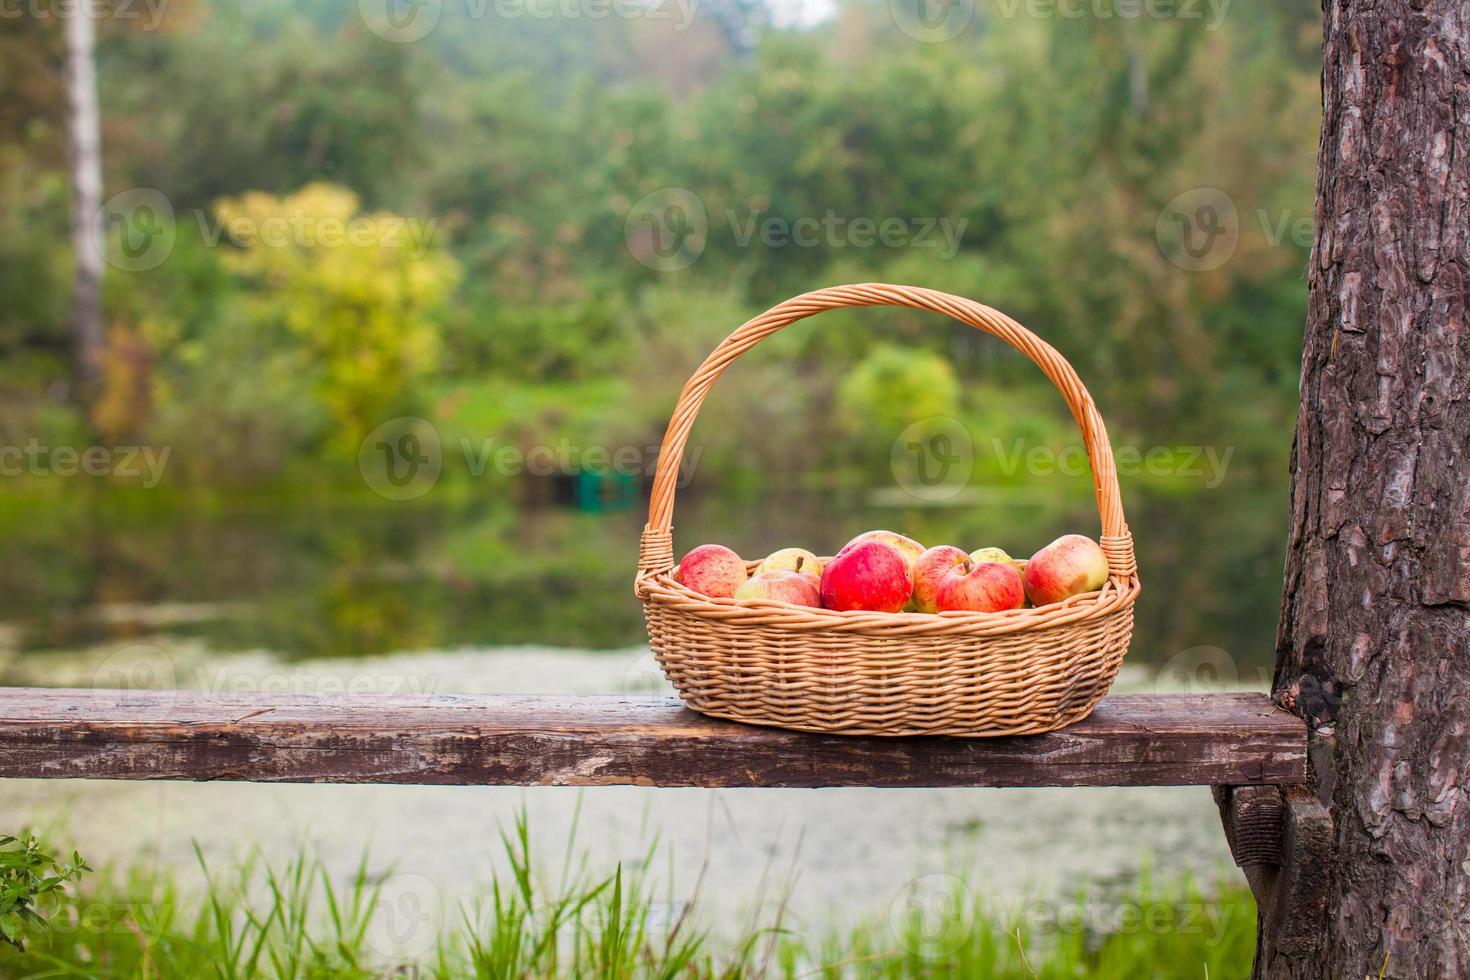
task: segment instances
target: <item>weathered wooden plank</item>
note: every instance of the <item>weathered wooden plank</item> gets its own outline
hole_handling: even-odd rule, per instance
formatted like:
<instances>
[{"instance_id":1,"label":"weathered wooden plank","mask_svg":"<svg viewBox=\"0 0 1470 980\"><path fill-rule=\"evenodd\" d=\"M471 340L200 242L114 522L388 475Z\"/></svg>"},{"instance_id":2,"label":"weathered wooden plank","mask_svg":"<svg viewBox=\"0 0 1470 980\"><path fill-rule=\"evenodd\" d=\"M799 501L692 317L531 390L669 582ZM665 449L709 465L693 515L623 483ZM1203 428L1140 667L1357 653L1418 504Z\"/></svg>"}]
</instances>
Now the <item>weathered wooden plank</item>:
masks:
<instances>
[{"instance_id":1,"label":"weathered wooden plank","mask_svg":"<svg viewBox=\"0 0 1470 980\"><path fill-rule=\"evenodd\" d=\"M323 696L0 688L0 777L493 785L624 785L751 787L875 786L880 787L1280 784L1303 781L1306 773L1305 724L1258 694L1116 696L1105 699L1088 719L1048 735L986 739L817 736L719 721L686 710L675 699L617 696Z\"/></svg>"}]
</instances>

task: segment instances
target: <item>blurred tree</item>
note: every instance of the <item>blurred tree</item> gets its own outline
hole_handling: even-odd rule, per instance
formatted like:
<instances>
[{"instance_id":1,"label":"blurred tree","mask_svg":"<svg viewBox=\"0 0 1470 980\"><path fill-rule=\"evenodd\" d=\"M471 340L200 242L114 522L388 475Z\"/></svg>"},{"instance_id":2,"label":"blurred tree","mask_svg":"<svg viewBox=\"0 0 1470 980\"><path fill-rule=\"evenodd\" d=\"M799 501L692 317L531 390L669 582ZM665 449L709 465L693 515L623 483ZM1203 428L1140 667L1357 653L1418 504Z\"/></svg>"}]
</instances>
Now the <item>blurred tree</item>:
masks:
<instances>
[{"instance_id":1,"label":"blurred tree","mask_svg":"<svg viewBox=\"0 0 1470 980\"><path fill-rule=\"evenodd\" d=\"M917 421L940 416L953 416L959 412L959 386L949 362L934 354L884 344L878 347L855 367L843 382L838 392L838 405L844 427L852 434L863 434L886 448L906 427Z\"/></svg>"},{"instance_id":2,"label":"blurred tree","mask_svg":"<svg viewBox=\"0 0 1470 980\"><path fill-rule=\"evenodd\" d=\"M256 318L282 323L302 342L319 374L320 393L337 426L334 443L354 451L365 433L402 407L412 382L437 364L439 307L457 283L459 264L432 246L432 225L418 226L390 213L359 213L358 200L349 190L316 183L282 199L258 192L218 203L217 219L240 248L227 254L226 264L262 287L251 299Z\"/></svg>"},{"instance_id":3,"label":"blurred tree","mask_svg":"<svg viewBox=\"0 0 1470 980\"><path fill-rule=\"evenodd\" d=\"M121 67L144 60L148 74L122 78L108 91L118 144L129 148L123 179L130 185L156 188L170 198L176 209L205 208L219 197L252 188L283 195L317 179L349 186L371 205L402 206L410 190L402 178L424 163L426 145L421 104L436 87L417 46L389 43L354 24L328 39L302 19L287 14L266 29L245 6L212 4L209 16L180 26L167 38L131 36L118 39L109 54Z\"/></svg>"},{"instance_id":4,"label":"blurred tree","mask_svg":"<svg viewBox=\"0 0 1470 980\"><path fill-rule=\"evenodd\" d=\"M102 243L93 230L102 205L101 137L95 62L96 31L91 5L79 4L64 19L66 49L67 137L71 190L72 241L74 262L71 320L74 348L75 397L90 405L100 385L104 344L101 302L103 264Z\"/></svg>"},{"instance_id":5,"label":"blurred tree","mask_svg":"<svg viewBox=\"0 0 1470 980\"><path fill-rule=\"evenodd\" d=\"M68 327L70 271L67 184L63 170L40 167L15 147L0 148L0 275L0 370L0 390L9 398L48 398L62 395L71 377L73 354Z\"/></svg>"},{"instance_id":6,"label":"blurred tree","mask_svg":"<svg viewBox=\"0 0 1470 980\"><path fill-rule=\"evenodd\" d=\"M93 4L45 5L13 9L0 18L0 84L8 94L0 111L0 133L24 149L30 166L49 163L64 148L70 196L71 302L67 319L72 351L70 386L72 397L87 406L101 395L106 345L102 291L107 228L98 225L103 196L102 121L97 82L98 35L119 39L135 33L161 33L196 16L200 9L195 0L184 0L145 14L132 8L114 10ZM42 346L50 345L43 323L26 325Z\"/></svg>"},{"instance_id":7,"label":"blurred tree","mask_svg":"<svg viewBox=\"0 0 1470 980\"><path fill-rule=\"evenodd\" d=\"M139 438L153 406L153 387L152 374L155 351L136 331L122 326L114 326L109 332L106 345L98 354L100 372L96 398L92 405L89 417L98 434L105 440L112 443Z\"/></svg>"},{"instance_id":8,"label":"blurred tree","mask_svg":"<svg viewBox=\"0 0 1470 980\"><path fill-rule=\"evenodd\" d=\"M64 143L61 137L62 105L62 69L65 59L65 41L56 19L27 16L0 16L0 90L7 94L0 102L0 138L6 145L23 148L35 162L59 167L64 158Z\"/></svg>"},{"instance_id":9,"label":"blurred tree","mask_svg":"<svg viewBox=\"0 0 1470 980\"><path fill-rule=\"evenodd\" d=\"M745 58L700 14L687 30L613 17L597 22L502 17L446 3L437 27L419 43L393 44L368 31L352 5L195 2L195 16L174 18L156 33L98 24L108 187L160 189L179 213L179 245L158 270L107 276L108 326L133 331L154 349L156 426L175 425L183 398L208 398L200 350L250 370L270 370L306 349L303 324L288 327L281 284L321 272L303 253L281 268L220 238L212 201L263 191L279 203L308 182L329 180L374 209L433 216L464 272L462 288L439 290L424 315L445 341L434 393L470 392L511 377L529 396L522 428L545 439L604 410L618 384L633 428L667 410L667 385L743 317L815 284L876 278L926 283L993 302L1038 330L1073 359L1116 428L1149 431L1149 439L1275 448L1292 412L1304 252L1297 226L1309 222L1317 66L1309 14L1242 0L1218 23L1184 17L1026 18L982 2L969 29L946 44L917 44L897 27L890 5L845 4L836 22L802 30L765 27ZM0 48L22 56L0 64L18 97L1 108L3 227L16 233L0 242L0 344L15 354L0 379L29 399L66 383L56 356L67 338L53 290L71 271L56 229L66 227L60 143L59 28L0 21ZM885 313L884 330L848 329L866 314L833 314L772 339L773 364L748 367L750 392L769 391L777 376L798 377L801 391L832 393L883 343L898 343L1008 386L1042 384L1034 369L975 332L938 328L918 314ZM1155 225L1172 198L1196 188L1218 188L1234 205L1238 241L1229 260L1207 271L1179 268L1164 251ZM671 188L698 201L706 234L694 264L673 273L645 267L629 244L629 218ZM814 396L780 404L793 421L742 447L741 465L810 457L798 443L840 428L835 398ZM307 456L318 419L271 417L272 405L240 391L223 422L244 441L249 412ZM905 231L896 242L859 242L850 230L857 219L898 222ZM10 70L37 51L51 52L51 81ZM246 355L239 321L279 324L259 334L263 350ZM302 365L342 361L350 328ZM745 431L734 407L710 429ZM561 416L543 406L581 400L579 410ZM794 242L791 231L815 223L815 240ZM340 401L332 411L339 424L357 413Z\"/></svg>"}]
</instances>

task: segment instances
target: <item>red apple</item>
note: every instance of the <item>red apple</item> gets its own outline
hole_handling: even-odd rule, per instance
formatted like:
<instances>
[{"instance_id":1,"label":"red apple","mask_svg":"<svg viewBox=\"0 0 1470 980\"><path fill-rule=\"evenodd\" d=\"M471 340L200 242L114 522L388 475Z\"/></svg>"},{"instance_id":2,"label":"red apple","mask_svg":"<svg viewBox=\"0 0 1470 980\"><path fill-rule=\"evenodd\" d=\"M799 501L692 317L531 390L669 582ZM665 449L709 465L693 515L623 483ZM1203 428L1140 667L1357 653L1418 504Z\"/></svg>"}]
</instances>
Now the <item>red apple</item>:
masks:
<instances>
[{"instance_id":1,"label":"red apple","mask_svg":"<svg viewBox=\"0 0 1470 980\"><path fill-rule=\"evenodd\" d=\"M756 573L778 570L792 571L808 574L819 579L823 566L818 557L808 550L793 547L781 549L764 558L756 569Z\"/></svg>"},{"instance_id":2,"label":"red apple","mask_svg":"<svg viewBox=\"0 0 1470 980\"><path fill-rule=\"evenodd\" d=\"M1025 594L1020 575L1009 563L993 562L972 563L967 557L964 562L951 570L940 583L936 602L939 611L961 610L987 612L997 612L1021 607L1025 600Z\"/></svg>"},{"instance_id":3,"label":"red apple","mask_svg":"<svg viewBox=\"0 0 1470 980\"><path fill-rule=\"evenodd\" d=\"M1040 606L1061 601L1071 596L1099 590L1108 577L1108 562L1098 542L1079 534L1068 534L1057 539L1036 553L1025 565L1023 576L1026 594L1035 606Z\"/></svg>"},{"instance_id":4,"label":"red apple","mask_svg":"<svg viewBox=\"0 0 1470 980\"><path fill-rule=\"evenodd\" d=\"M772 570L757 573L740 586L734 595L736 599L759 599L780 601L800 606L821 607L817 577L806 573L784 570Z\"/></svg>"},{"instance_id":5,"label":"red apple","mask_svg":"<svg viewBox=\"0 0 1470 980\"><path fill-rule=\"evenodd\" d=\"M858 544L869 541L878 541L889 545L899 551L909 567L911 574L915 562L925 549L922 544L901 534L886 530L870 530L855 537L845 545L839 555Z\"/></svg>"},{"instance_id":6,"label":"red apple","mask_svg":"<svg viewBox=\"0 0 1470 980\"><path fill-rule=\"evenodd\" d=\"M941 545L927 549L916 560L913 571L914 586L912 595L915 609L920 612L933 613L937 611L937 594L943 580L956 566L968 561L965 552L955 546Z\"/></svg>"},{"instance_id":7,"label":"red apple","mask_svg":"<svg viewBox=\"0 0 1470 980\"><path fill-rule=\"evenodd\" d=\"M820 582L821 605L833 610L868 610L888 612L900 612L908 602L913 590L913 579L904 556L897 548L878 540L867 540L850 544L824 568Z\"/></svg>"},{"instance_id":8,"label":"red apple","mask_svg":"<svg viewBox=\"0 0 1470 980\"><path fill-rule=\"evenodd\" d=\"M685 555L674 572L674 578L694 591L710 597L733 597L736 591L747 579L745 563L733 550L718 544L705 544L695 548Z\"/></svg>"}]
</instances>

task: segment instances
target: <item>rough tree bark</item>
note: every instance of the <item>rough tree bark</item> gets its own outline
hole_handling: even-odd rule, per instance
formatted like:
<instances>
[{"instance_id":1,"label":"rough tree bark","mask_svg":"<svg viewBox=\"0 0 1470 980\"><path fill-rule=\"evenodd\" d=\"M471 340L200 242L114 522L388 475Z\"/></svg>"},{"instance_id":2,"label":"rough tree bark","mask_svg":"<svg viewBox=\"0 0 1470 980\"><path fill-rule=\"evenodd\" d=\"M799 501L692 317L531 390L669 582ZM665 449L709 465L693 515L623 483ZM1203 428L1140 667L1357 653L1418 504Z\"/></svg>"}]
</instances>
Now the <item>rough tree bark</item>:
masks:
<instances>
[{"instance_id":1,"label":"rough tree bark","mask_svg":"<svg viewBox=\"0 0 1470 980\"><path fill-rule=\"evenodd\" d=\"M1315 788L1331 813L1333 854L1325 871L1327 909L1320 948L1310 955L1281 952L1267 929L1257 953L1256 977L1427 978L1470 976L1470 525L1470 326L1466 326L1470 248L1470 7L1465 0L1325 0L1324 115L1318 168L1317 233L1309 275L1310 298L1293 463L1291 532L1277 654L1276 697L1316 726L1312 755Z\"/></svg>"},{"instance_id":2,"label":"rough tree bark","mask_svg":"<svg viewBox=\"0 0 1470 980\"><path fill-rule=\"evenodd\" d=\"M65 17L67 116L68 147L71 175L71 215L74 262L72 325L74 352L75 396L88 405L97 392L101 372L104 337L100 294L103 269L102 243L93 229L101 204L102 183L100 126L95 68L95 27L89 3L80 3Z\"/></svg>"}]
</instances>

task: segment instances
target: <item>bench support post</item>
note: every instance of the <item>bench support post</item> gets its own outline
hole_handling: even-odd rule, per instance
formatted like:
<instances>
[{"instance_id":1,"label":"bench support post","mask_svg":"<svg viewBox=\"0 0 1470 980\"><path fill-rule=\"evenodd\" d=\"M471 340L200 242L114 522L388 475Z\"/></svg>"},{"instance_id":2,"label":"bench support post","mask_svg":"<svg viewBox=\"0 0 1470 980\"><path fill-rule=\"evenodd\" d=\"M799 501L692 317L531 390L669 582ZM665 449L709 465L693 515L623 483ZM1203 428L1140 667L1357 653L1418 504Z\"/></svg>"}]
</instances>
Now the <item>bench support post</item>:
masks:
<instances>
[{"instance_id":1,"label":"bench support post","mask_svg":"<svg viewBox=\"0 0 1470 980\"><path fill-rule=\"evenodd\" d=\"M1256 953L1257 966L1280 956L1297 959L1316 955L1326 931L1327 865L1331 855L1332 825L1327 809L1305 785L1270 786L1266 785L1216 786L1212 788L1233 858L1244 873L1257 902L1260 941Z\"/></svg>"}]
</instances>

